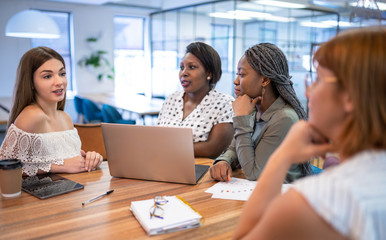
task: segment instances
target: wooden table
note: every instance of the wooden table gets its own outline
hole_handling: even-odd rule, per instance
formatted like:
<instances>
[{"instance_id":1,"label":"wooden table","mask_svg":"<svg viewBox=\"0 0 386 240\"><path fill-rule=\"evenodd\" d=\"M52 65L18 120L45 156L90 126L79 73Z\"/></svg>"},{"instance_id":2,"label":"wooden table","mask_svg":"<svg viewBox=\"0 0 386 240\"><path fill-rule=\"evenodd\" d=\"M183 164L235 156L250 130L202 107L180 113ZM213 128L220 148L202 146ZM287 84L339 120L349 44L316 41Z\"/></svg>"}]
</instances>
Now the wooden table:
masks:
<instances>
[{"instance_id":1,"label":"wooden table","mask_svg":"<svg viewBox=\"0 0 386 240\"><path fill-rule=\"evenodd\" d=\"M136 94L118 95L111 93L94 93L90 94L78 94L78 96L89 99L97 103L102 104L107 104L120 109L134 113L139 114L142 119L147 115L155 115L159 113L163 104L164 100L155 98L150 99L145 96Z\"/></svg>"},{"instance_id":2,"label":"wooden table","mask_svg":"<svg viewBox=\"0 0 386 240\"><path fill-rule=\"evenodd\" d=\"M204 175L197 185L189 185L131 179L115 178L110 176L107 162L103 162L100 169L89 173L69 174L61 174L62 176L85 185L84 189L47 199L41 200L24 192L19 197L12 199L0 198L0 239L149 239L230 239L235 228L245 202L232 200L212 199L210 194L204 192L210 187L217 183L211 179L209 172ZM142 228L129 209L131 201L150 199L158 195L179 195L192 205L204 218L204 224L198 228L149 237ZM115 190L112 194L99 200L82 207L81 203L111 189ZM213 161L209 159L196 159L196 163L210 165ZM243 177L242 172L234 172L234 177Z\"/></svg>"}]
</instances>

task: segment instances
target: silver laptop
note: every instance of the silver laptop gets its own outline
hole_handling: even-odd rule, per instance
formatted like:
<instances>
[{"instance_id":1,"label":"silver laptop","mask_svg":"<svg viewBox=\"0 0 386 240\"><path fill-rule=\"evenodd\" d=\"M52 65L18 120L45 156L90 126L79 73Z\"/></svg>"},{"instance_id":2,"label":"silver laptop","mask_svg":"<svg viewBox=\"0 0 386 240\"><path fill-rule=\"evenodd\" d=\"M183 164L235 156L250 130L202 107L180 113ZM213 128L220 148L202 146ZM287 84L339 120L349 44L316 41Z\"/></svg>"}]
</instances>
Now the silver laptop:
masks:
<instances>
[{"instance_id":1,"label":"silver laptop","mask_svg":"<svg viewBox=\"0 0 386 240\"><path fill-rule=\"evenodd\" d=\"M196 184L201 177L205 174L209 167L206 165L195 165L192 131L190 128L184 128L153 126L148 126L121 124L116 124L102 123L102 130L106 151L108 164L111 176L118 177L139 179L180 183L189 184Z\"/></svg>"}]
</instances>

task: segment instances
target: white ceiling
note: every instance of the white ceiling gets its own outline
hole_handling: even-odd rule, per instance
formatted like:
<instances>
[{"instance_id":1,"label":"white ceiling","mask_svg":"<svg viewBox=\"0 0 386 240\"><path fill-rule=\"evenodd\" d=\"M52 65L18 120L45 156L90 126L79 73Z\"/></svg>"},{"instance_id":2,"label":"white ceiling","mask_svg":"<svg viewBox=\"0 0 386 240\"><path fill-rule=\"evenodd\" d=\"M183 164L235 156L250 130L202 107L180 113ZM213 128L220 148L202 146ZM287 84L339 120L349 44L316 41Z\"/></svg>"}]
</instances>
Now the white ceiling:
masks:
<instances>
[{"instance_id":1,"label":"white ceiling","mask_svg":"<svg viewBox=\"0 0 386 240\"><path fill-rule=\"evenodd\" d=\"M141 8L149 10L151 12L164 10L192 5L197 4L208 2L212 2L214 0L44 0L47 1L51 1L82 4L103 5L129 7ZM286 0L287 2L300 3L307 5L310 7L322 9L328 9L340 12L341 13L350 11L350 3L364 2L369 1L381 3L386 3L386 0Z\"/></svg>"},{"instance_id":2,"label":"white ceiling","mask_svg":"<svg viewBox=\"0 0 386 240\"><path fill-rule=\"evenodd\" d=\"M162 10L181 7L206 2L210 2L210 0L45 0L48 1L52 1L83 4L100 5L116 5L130 7L137 7L158 10Z\"/></svg>"}]
</instances>

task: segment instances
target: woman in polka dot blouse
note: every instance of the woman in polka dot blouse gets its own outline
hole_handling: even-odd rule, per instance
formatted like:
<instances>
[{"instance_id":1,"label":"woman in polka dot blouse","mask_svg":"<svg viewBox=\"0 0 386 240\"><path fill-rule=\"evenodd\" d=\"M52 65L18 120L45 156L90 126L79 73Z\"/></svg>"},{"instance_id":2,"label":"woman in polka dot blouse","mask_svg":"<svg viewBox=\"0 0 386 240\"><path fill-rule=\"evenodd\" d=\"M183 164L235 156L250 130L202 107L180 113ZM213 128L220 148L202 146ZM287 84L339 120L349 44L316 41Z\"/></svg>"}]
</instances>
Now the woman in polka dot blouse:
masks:
<instances>
[{"instance_id":1,"label":"woman in polka dot blouse","mask_svg":"<svg viewBox=\"0 0 386 240\"><path fill-rule=\"evenodd\" d=\"M183 90L178 91L170 95L165 101L160 112L157 123L161 126L180 127L187 127L192 128L193 132L194 151L195 157L205 157L214 158L218 156L225 150L232 140L233 134L232 118L233 116L232 103L234 99L232 96L219 92L214 89L215 85L220 79L222 73L221 68L221 60L217 52L210 46L201 42L194 42L187 46L185 55L180 64L179 78Z\"/></svg>"}]
</instances>

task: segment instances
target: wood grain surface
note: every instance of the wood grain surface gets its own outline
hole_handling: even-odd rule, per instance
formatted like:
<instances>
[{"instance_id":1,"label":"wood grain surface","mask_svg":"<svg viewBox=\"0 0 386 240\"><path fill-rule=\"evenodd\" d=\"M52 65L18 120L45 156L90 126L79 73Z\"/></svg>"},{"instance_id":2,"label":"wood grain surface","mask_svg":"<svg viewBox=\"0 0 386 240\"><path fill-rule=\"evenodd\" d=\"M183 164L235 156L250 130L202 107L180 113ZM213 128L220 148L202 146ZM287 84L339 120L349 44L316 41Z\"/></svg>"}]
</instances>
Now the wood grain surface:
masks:
<instances>
[{"instance_id":1,"label":"wood grain surface","mask_svg":"<svg viewBox=\"0 0 386 240\"><path fill-rule=\"evenodd\" d=\"M12 199L0 198L0 239L149 239L231 239L243 206L246 202L232 200L212 199L210 194L204 191L216 183L207 172L197 185L190 185L110 177L107 162L103 162L100 169L89 173L69 174L59 174L84 185L84 189L47 199L41 200L23 191L21 196ZM163 196L178 195L182 197L205 218L203 224L198 228L149 237L138 222L129 209L131 201L142 200L153 198L158 195ZM113 193L108 196L82 207L81 203L111 189L115 189ZM212 164L212 159L196 159L197 164ZM232 176L243 178L242 171L235 171Z\"/></svg>"}]
</instances>

